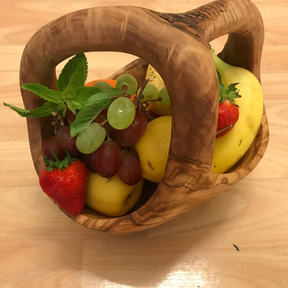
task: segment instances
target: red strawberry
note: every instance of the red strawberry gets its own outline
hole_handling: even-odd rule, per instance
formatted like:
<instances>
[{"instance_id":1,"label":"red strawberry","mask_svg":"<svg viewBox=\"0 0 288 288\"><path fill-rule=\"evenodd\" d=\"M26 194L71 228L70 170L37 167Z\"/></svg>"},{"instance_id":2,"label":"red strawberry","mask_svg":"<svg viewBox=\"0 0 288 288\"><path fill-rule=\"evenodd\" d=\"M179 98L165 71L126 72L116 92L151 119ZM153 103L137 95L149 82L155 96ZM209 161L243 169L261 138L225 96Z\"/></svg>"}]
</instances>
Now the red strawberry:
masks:
<instances>
[{"instance_id":1,"label":"red strawberry","mask_svg":"<svg viewBox=\"0 0 288 288\"><path fill-rule=\"evenodd\" d=\"M44 158L47 168L42 170L39 177L39 182L42 189L47 195L57 202L59 206L72 215L76 215L81 213L84 207L85 197L85 191L88 178L88 171L85 165L82 161L72 158L68 152L66 157L63 161L59 161L59 160L54 152L54 157L56 158L56 162L50 160L46 157Z\"/></svg>"},{"instance_id":2,"label":"red strawberry","mask_svg":"<svg viewBox=\"0 0 288 288\"><path fill-rule=\"evenodd\" d=\"M233 128L239 117L239 107L235 102L235 98L237 98L241 97L238 92L236 86L239 83L234 83L230 84L227 88L221 83L221 80L219 76L219 97L220 95L219 105L218 118L216 138L218 138L225 135L226 134Z\"/></svg>"}]
</instances>

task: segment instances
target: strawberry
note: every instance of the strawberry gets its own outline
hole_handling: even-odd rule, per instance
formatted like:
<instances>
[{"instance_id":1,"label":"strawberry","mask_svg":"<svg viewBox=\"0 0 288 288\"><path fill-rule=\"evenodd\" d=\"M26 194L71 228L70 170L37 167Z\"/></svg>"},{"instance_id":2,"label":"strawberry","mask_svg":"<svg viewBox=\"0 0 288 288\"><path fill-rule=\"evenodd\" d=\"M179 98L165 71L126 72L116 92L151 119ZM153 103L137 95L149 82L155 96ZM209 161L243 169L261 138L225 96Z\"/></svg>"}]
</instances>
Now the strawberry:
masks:
<instances>
[{"instance_id":1,"label":"strawberry","mask_svg":"<svg viewBox=\"0 0 288 288\"><path fill-rule=\"evenodd\" d=\"M44 160L47 168L42 170L39 177L39 182L42 189L46 194L50 197L64 210L72 215L76 215L81 213L84 207L85 197L85 191L88 178L88 171L85 165L82 161L75 159L70 156L69 152L67 152L67 156L64 160L60 161L56 155L54 151L52 151L56 160L56 162L49 159L45 156Z\"/></svg>"},{"instance_id":2,"label":"strawberry","mask_svg":"<svg viewBox=\"0 0 288 288\"><path fill-rule=\"evenodd\" d=\"M241 97L238 92L239 92L236 87L239 83L234 83L230 84L226 89L222 82L221 84L221 79L218 73L219 87L219 94L220 98L219 103L218 117L217 128L216 138L222 137L230 131L238 120L239 116L239 107L235 102L235 98L237 98Z\"/></svg>"}]
</instances>

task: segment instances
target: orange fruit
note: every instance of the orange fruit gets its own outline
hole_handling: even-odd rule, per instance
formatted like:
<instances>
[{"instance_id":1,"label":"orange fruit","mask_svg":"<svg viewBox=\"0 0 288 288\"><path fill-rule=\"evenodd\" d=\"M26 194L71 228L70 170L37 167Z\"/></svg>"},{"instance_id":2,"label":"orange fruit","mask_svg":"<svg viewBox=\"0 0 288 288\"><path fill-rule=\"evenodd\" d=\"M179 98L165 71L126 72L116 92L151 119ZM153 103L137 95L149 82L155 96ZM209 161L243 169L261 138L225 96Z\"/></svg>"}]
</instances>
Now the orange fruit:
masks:
<instances>
[{"instance_id":1,"label":"orange fruit","mask_svg":"<svg viewBox=\"0 0 288 288\"><path fill-rule=\"evenodd\" d=\"M102 81L106 82L111 85L114 87L112 88L115 88L116 80L108 79L97 79L99 80L94 80L85 84L85 86L87 86L91 87L97 82ZM129 99L133 101L135 96L135 95L136 94L132 95Z\"/></svg>"},{"instance_id":2,"label":"orange fruit","mask_svg":"<svg viewBox=\"0 0 288 288\"><path fill-rule=\"evenodd\" d=\"M102 81L106 82L115 88L115 86L116 80L108 79L97 79L99 80L95 80L87 83L84 85L87 86L92 87L94 83L95 84L97 82Z\"/></svg>"}]
</instances>

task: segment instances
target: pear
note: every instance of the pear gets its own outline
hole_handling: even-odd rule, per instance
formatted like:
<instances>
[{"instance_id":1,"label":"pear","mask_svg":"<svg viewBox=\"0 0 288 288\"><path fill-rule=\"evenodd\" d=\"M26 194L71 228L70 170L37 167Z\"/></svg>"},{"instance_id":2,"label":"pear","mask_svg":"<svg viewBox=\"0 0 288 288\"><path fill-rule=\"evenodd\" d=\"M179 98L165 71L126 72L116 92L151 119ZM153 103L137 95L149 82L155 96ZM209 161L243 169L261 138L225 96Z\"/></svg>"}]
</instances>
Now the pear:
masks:
<instances>
[{"instance_id":1,"label":"pear","mask_svg":"<svg viewBox=\"0 0 288 288\"><path fill-rule=\"evenodd\" d=\"M142 177L148 180L158 183L160 182L164 173L166 167L170 144L171 138L171 134L172 116L163 116L155 119L148 123L144 134L140 140L135 144L134 148L138 154L141 166L142 172Z\"/></svg>"}]
</instances>

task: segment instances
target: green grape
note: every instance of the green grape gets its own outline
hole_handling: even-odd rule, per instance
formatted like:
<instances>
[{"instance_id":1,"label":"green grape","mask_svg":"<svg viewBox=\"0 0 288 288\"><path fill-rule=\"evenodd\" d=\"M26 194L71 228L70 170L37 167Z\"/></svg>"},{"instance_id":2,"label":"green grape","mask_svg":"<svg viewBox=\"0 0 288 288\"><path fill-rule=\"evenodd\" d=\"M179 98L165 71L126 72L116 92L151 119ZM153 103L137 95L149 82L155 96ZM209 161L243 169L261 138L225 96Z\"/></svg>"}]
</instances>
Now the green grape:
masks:
<instances>
[{"instance_id":1,"label":"green grape","mask_svg":"<svg viewBox=\"0 0 288 288\"><path fill-rule=\"evenodd\" d=\"M122 87L125 86L127 87L126 94L129 95L133 95L136 93L137 87L137 81L132 75L128 74L123 74L116 79L115 88L124 90L123 89Z\"/></svg>"},{"instance_id":2,"label":"green grape","mask_svg":"<svg viewBox=\"0 0 288 288\"><path fill-rule=\"evenodd\" d=\"M133 102L127 98L123 97L118 98L112 102L108 109L107 114L107 118L110 125L114 128L120 130L125 129L130 126L133 121L135 117L135 107Z\"/></svg>"},{"instance_id":3,"label":"green grape","mask_svg":"<svg viewBox=\"0 0 288 288\"><path fill-rule=\"evenodd\" d=\"M142 93L143 96L142 101L143 102L149 100L156 100L158 96L158 90L156 86L152 84L148 83L145 87ZM141 88L141 86L138 90L137 95L138 96L139 96Z\"/></svg>"},{"instance_id":4,"label":"green grape","mask_svg":"<svg viewBox=\"0 0 288 288\"><path fill-rule=\"evenodd\" d=\"M106 134L106 130L97 123L91 123L79 134L76 140L76 146L79 151L84 154L89 154L97 150L103 142L105 140Z\"/></svg>"},{"instance_id":5,"label":"green grape","mask_svg":"<svg viewBox=\"0 0 288 288\"><path fill-rule=\"evenodd\" d=\"M93 84L93 88L94 87L98 88L102 90L113 88L113 86L108 83L104 81L97 81L97 82Z\"/></svg>"},{"instance_id":6,"label":"green grape","mask_svg":"<svg viewBox=\"0 0 288 288\"><path fill-rule=\"evenodd\" d=\"M158 96L158 98L161 97L161 101L159 101L159 103L165 106L169 106L171 105L169 95L167 90L166 87L164 87L159 91Z\"/></svg>"}]
</instances>

